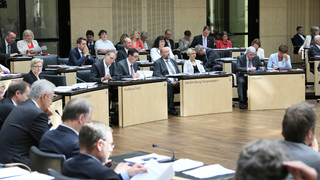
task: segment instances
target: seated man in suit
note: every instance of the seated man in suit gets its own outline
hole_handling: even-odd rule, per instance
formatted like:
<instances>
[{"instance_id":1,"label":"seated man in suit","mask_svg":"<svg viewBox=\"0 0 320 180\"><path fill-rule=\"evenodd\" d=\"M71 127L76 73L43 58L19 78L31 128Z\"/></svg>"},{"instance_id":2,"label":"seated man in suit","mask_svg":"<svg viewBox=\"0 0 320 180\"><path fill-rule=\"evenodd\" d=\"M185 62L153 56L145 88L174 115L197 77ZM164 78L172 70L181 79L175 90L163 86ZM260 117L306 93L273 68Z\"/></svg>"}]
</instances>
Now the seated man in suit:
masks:
<instances>
[{"instance_id":1,"label":"seated man in suit","mask_svg":"<svg viewBox=\"0 0 320 180\"><path fill-rule=\"evenodd\" d=\"M128 56L128 52L131 47L132 43L132 41L129 37L125 37L123 42L124 48L120 49L117 53L117 57L116 62L117 63L122 60L126 59Z\"/></svg>"},{"instance_id":2,"label":"seated man in suit","mask_svg":"<svg viewBox=\"0 0 320 180\"><path fill-rule=\"evenodd\" d=\"M16 40L15 42L16 37L16 33L13 31L9 30L6 34L5 38L0 40L0 58L1 64L5 66L5 61L6 59L14 56L21 53L20 52L19 49L18 51Z\"/></svg>"},{"instance_id":3,"label":"seated man in suit","mask_svg":"<svg viewBox=\"0 0 320 180\"><path fill-rule=\"evenodd\" d=\"M152 46L148 40L147 41L148 37L148 33L144 31L142 31L140 36L141 42L142 40L143 45L145 48L147 50L152 48Z\"/></svg>"},{"instance_id":4,"label":"seated man in suit","mask_svg":"<svg viewBox=\"0 0 320 180\"><path fill-rule=\"evenodd\" d=\"M300 48L303 44L306 38L304 34L303 36L303 28L302 26L298 26L296 30L297 30L297 34L295 36L294 34L293 41L293 45L295 46L294 49L294 54L298 54L298 52Z\"/></svg>"},{"instance_id":5,"label":"seated man in suit","mask_svg":"<svg viewBox=\"0 0 320 180\"><path fill-rule=\"evenodd\" d=\"M93 56L95 56L95 51L94 47L95 45L94 36L94 32L92 30L88 30L86 33L87 42L87 46L90 54Z\"/></svg>"},{"instance_id":6,"label":"seated man in suit","mask_svg":"<svg viewBox=\"0 0 320 180\"><path fill-rule=\"evenodd\" d=\"M125 60L121 61L116 64L116 76L121 79L122 78L138 78L140 75L136 72L141 69L140 68L137 63L136 63L139 57L139 53L136 49L132 48L130 48L128 52L128 56Z\"/></svg>"},{"instance_id":7,"label":"seated man in suit","mask_svg":"<svg viewBox=\"0 0 320 180\"><path fill-rule=\"evenodd\" d=\"M316 35L314 38L315 44L310 46L310 59L311 57L320 56L320 35ZM310 68L314 69L312 68L314 68L314 63L310 63ZM320 69L320 65L319 63L318 70L319 71Z\"/></svg>"},{"instance_id":8,"label":"seated man in suit","mask_svg":"<svg viewBox=\"0 0 320 180\"><path fill-rule=\"evenodd\" d=\"M170 74L176 74L180 73L180 71L176 62L176 61L170 58L170 52L168 47L164 47L160 50L161 58L155 61L154 64L154 76L159 77L166 77L166 75ZM168 110L169 114L174 115L178 115L174 105L174 93L180 91L180 86L179 81L175 78L168 78L167 80L167 84L168 104Z\"/></svg>"},{"instance_id":9,"label":"seated man in suit","mask_svg":"<svg viewBox=\"0 0 320 180\"><path fill-rule=\"evenodd\" d=\"M50 82L46 80L42 79L37 81L32 84L29 94L29 99L20 103L18 106L13 109L5 121L0 132L0 162L5 164L10 163L19 162L30 166L29 151L32 146L38 146L41 138L44 133L50 129L51 125L49 118L55 111L50 107L54 93L53 89L55 88L55 85Z\"/></svg>"},{"instance_id":10,"label":"seated man in suit","mask_svg":"<svg viewBox=\"0 0 320 180\"><path fill-rule=\"evenodd\" d=\"M199 45L198 44L195 48L199 56L203 56L203 62L204 66L208 72L213 71L222 71L222 67L223 63L216 60L220 58L219 56L213 49L209 48L204 48L203 46Z\"/></svg>"},{"instance_id":11,"label":"seated man in suit","mask_svg":"<svg viewBox=\"0 0 320 180\"><path fill-rule=\"evenodd\" d=\"M264 67L261 62L259 58L256 54L256 50L253 46L249 46L245 54L237 57L236 73L237 77L238 90L238 94L240 103L239 107L240 109L244 109L247 104L247 75L243 73L261 69L259 70L264 70Z\"/></svg>"},{"instance_id":12,"label":"seated man in suit","mask_svg":"<svg viewBox=\"0 0 320 180\"><path fill-rule=\"evenodd\" d=\"M77 47L71 50L69 56L69 61L68 61L70 66L80 66L84 64L89 65L90 65L96 62L93 58L89 52L86 42L86 39L85 39L81 37L77 39Z\"/></svg>"},{"instance_id":13,"label":"seated man in suit","mask_svg":"<svg viewBox=\"0 0 320 180\"><path fill-rule=\"evenodd\" d=\"M121 163L113 170L106 166L110 154L113 150L114 146L113 144L112 129L104 123L96 121L92 121L85 124L81 129L79 135L79 140L80 154L66 161L63 166L62 173L64 175L71 177L87 179L93 179L116 180L125 180L129 179L139 173L147 172L147 169L143 166L139 164L136 164L129 168L127 163Z\"/></svg>"},{"instance_id":14,"label":"seated man in suit","mask_svg":"<svg viewBox=\"0 0 320 180\"><path fill-rule=\"evenodd\" d=\"M64 108L63 113L61 118L63 122L56 129L46 132L42 137L39 144L39 149L43 151L53 153L60 154L64 154L67 159L79 154L79 146L78 135L81 128L85 123L90 121L91 119L93 108L92 104L88 100L81 98L77 97L71 99Z\"/></svg>"},{"instance_id":15,"label":"seated man in suit","mask_svg":"<svg viewBox=\"0 0 320 180\"><path fill-rule=\"evenodd\" d=\"M167 29L165 32L164 38L165 36L165 41L167 42L168 46L171 50L174 50L175 48L174 42L171 38L171 36L172 34L170 29Z\"/></svg>"},{"instance_id":16,"label":"seated man in suit","mask_svg":"<svg viewBox=\"0 0 320 180\"><path fill-rule=\"evenodd\" d=\"M115 66L114 60L115 60L117 56L114 50L108 50L106 53L105 57L104 59L93 64L91 68L90 75L90 81L92 82L96 82L101 83L104 81L110 80L115 74Z\"/></svg>"},{"instance_id":17,"label":"seated man in suit","mask_svg":"<svg viewBox=\"0 0 320 180\"><path fill-rule=\"evenodd\" d=\"M190 47L196 47L197 45L201 45L205 48L213 48L211 49L215 48L214 42L214 38L210 36L209 35L211 31L209 26L205 26L203 29L203 34L201 35L195 36Z\"/></svg>"},{"instance_id":18,"label":"seated man in suit","mask_svg":"<svg viewBox=\"0 0 320 180\"><path fill-rule=\"evenodd\" d=\"M320 155L318 151L318 143L315 137L315 130L317 118L316 111L313 105L309 104L305 102L294 105L288 108L285 113L282 124L282 134L285 140L280 140L278 141L287 147L292 156L293 160L297 161L301 161L311 167L315 168L318 174L320 173Z\"/></svg>"},{"instance_id":19,"label":"seated man in suit","mask_svg":"<svg viewBox=\"0 0 320 180\"><path fill-rule=\"evenodd\" d=\"M1 100L0 103L0 130L5 120L12 110L23 101L27 100L30 89L30 84L27 83L23 81L12 81L7 90L7 97Z\"/></svg>"}]
</instances>

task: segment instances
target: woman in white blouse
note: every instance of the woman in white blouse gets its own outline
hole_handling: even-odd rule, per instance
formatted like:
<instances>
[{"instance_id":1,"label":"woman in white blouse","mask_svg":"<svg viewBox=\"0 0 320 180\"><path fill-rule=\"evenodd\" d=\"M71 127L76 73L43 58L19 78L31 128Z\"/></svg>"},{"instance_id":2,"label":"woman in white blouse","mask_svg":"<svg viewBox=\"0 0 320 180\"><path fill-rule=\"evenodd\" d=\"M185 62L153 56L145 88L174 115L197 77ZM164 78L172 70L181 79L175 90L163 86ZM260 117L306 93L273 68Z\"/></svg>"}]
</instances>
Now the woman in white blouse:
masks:
<instances>
[{"instance_id":1,"label":"woman in white blouse","mask_svg":"<svg viewBox=\"0 0 320 180\"><path fill-rule=\"evenodd\" d=\"M188 57L189 55L189 60L188 60L184 63L183 70L184 73L194 74L195 73L204 73L205 71L205 70L200 60L195 60L197 54L195 48L189 48L187 51Z\"/></svg>"},{"instance_id":2,"label":"woman in white blouse","mask_svg":"<svg viewBox=\"0 0 320 180\"><path fill-rule=\"evenodd\" d=\"M308 48L312 45L315 44L314 39L315 36L318 35L319 35L319 27L315 26L313 26L310 31L310 35L307 35L303 45L300 48L298 52L299 55L301 55L303 50L305 49L303 48Z\"/></svg>"},{"instance_id":3,"label":"woman in white blouse","mask_svg":"<svg viewBox=\"0 0 320 180\"><path fill-rule=\"evenodd\" d=\"M37 54L35 53L31 53L31 50L29 49L35 48L39 46L38 42L35 40L34 39L34 35L32 31L27 29L23 33L23 40L21 40L17 42L17 46L20 52L22 53L29 54L27 53L33 54Z\"/></svg>"},{"instance_id":4,"label":"woman in white blouse","mask_svg":"<svg viewBox=\"0 0 320 180\"><path fill-rule=\"evenodd\" d=\"M259 39L257 38L256 38L252 41L251 46L255 47L255 48L257 52L257 54L261 60L262 59L265 58L264 49L261 48L261 43Z\"/></svg>"},{"instance_id":5,"label":"woman in white blouse","mask_svg":"<svg viewBox=\"0 0 320 180\"><path fill-rule=\"evenodd\" d=\"M168 45L166 41L165 42L165 37L163 36L158 36L154 43L153 48L150 50L150 54L152 62L153 62L161 58L160 50L164 47L167 47ZM178 57L177 55L173 55L173 54L170 48L169 47L170 53L170 58L175 59L179 58Z\"/></svg>"}]
</instances>

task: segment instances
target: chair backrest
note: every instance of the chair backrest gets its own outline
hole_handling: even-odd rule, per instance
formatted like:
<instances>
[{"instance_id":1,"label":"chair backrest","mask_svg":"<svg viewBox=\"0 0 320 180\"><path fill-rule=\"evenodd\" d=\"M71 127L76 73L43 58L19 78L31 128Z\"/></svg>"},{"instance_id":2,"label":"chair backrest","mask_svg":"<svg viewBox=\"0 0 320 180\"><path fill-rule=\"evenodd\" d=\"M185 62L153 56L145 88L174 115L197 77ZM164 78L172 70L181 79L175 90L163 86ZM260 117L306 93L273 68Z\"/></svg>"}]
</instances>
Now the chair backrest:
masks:
<instances>
[{"instance_id":1,"label":"chair backrest","mask_svg":"<svg viewBox=\"0 0 320 180\"><path fill-rule=\"evenodd\" d=\"M64 75L53 75L43 74L43 76L42 74L43 78L51 82L56 86L66 86L66 76Z\"/></svg>"},{"instance_id":2,"label":"chair backrest","mask_svg":"<svg viewBox=\"0 0 320 180\"><path fill-rule=\"evenodd\" d=\"M66 176L63 175L53 169L49 168L47 172L48 174L49 175L55 177L55 180L88 180L90 179L85 179L73 178Z\"/></svg>"},{"instance_id":3,"label":"chair backrest","mask_svg":"<svg viewBox=\"0 0 320 180\"><path fill-rule=\"evenodd\" d=\"M48 56L35 56L32 58L36 58L43 59L43 71L46 67L47 68L48 65L58 65L58 56L56 55L52 55Z\"/></svg>"},{"instance_id":4,"label":"chair backrest","mask_svg":"<svg viewBox=\"0 0 320 180\"><path fill-rule=\"evenodd\" d=\"M68 60L69 62L69 58L58 58L58 64L62 65L61 64L69 65Z\"/></svg>"},{"instance_id":5,"label":"chair backrest","mask_svg":"<svg viewBox=\"0 0 320 180\"><path fill-rule=\"evenodd\" d=\"M124 45L122 44L116 44L116 50L118 51L122 49L124 49Z\"/></svg>"},{"instance_id":6,"label":"chair backrest","mask_svg":"<svg viewBox=\"0 0 320 180\"><path fill-rule=\"evenodd\" d=\"M66 160L65 155L61 154L49 153L41 151L36 147L34 146L32 146L29 153L30 157L30 167L32 171L37 171L41 173L47 174L48 167L49 168L51 168L59 172L61 172L62 168L62 166L65 161Z\"/></svg>"},{"instance_id":7,"label":"chair backrest","mask_svg":"<svg viewBox=\"0 0 320 180\"><path fill-rule=\"evenodd\" d=\"M90 82L90 70L80 70L82 71L77 71L77 77L85 81L86 82ZM84 83L82 82L78 80L77 79L77 83Z\"/></svg>"}]
</instances>

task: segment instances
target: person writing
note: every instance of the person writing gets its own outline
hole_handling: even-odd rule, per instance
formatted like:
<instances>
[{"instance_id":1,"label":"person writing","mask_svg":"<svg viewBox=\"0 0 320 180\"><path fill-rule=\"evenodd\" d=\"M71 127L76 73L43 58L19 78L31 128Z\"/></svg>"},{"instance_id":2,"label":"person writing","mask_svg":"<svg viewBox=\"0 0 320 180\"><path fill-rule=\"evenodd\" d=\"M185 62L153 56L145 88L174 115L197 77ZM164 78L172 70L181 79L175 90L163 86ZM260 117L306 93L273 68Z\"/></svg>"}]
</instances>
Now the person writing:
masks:
<instances>
[{"instance_id":1,"label":"person writing","mask_svg":"<svg viewBox=\"0 0 320 180\"><path fill-rule=\"evenodd\" d=\"M283 44L282 44L279 46L278 53L271 54L268 62L268 66L267 68L268 70L283 69L290 69L292 68L291 63L290 57L291 56L287 55L288 50L288 46Z\"/></svg>"}]
</instances>

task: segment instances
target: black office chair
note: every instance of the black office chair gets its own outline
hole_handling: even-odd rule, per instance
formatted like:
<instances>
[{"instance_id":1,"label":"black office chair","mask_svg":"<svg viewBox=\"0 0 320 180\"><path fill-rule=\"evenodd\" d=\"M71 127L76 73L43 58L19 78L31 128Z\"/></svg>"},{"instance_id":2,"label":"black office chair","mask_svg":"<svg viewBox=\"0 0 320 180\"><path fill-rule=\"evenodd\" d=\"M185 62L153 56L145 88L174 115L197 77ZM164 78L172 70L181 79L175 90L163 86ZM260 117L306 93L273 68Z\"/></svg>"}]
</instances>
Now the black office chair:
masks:
<instances>
[{"instance_id":1,"label":"black office chair","mask_svg":"<svg viewBox=\"0 0 320 180\"><path fill-rule=\"evenodd\" d=\"M58 64L63 65L69 65L68 60L70 59L68 58L58 58Z\"/></svg>"},{"instance_id":2,"label":"black office chair","mask_svg":"<svg viewBox=\"0 0 320 180\"><path fill-rule=\"evenodd\" d=\"M32 57L35 58L43 59L43 65L42 74L45 74L56 75L56 72L52 71L45 71L45 69L46 69L48 65L58 65L58 57L57 55L43 56L36 56L38 55Z\"/></svg>"},{"instance_id":3,"label":"black office chair","mask_svg":"<svg viewBox=\"0 0 320 180\"><path fill-rule=\"evenodd\" d=\"M53 169L49 168L47 171L48 175L55 177L55 180L88 180L90 179L85 179L73 178L66 176L63 175Z\"/></svg>"},{"instance_id":4,"label":"black office chair","mask_svg":"<svg viewBox=\"0 0 320 180\"><path fill-rule=\"evenodd\" d=\"M90 82L90 70L80 70L82 71L77 71L77 77L85 81L86 82ZM77 83L84 83L82 82L77 79Z\"/></svg>"},{"instance_id":5,"label":"black office chair","mask_svg":"<svg viewBox=\"0 0 320 180\"><path fill-rule=\"evenodd\" d=\"M66 86L66 76L64 75L55 75L43 74L43 76L42 74L43 78L51 82L56 86Z\"/></svg>"},{"instance_id":6,"label":"black office chair","mask_svg":"<svg viewBox=\"0 0 320 180\"><path fill-rule=\"evenodd\" d=\"M310 68L310 71L313 75L314 73L314 67L313 56L311 59L311 52L309 48L308 50L305 51L307 51L307 55Z\"/></svg>"},{"instance_id":7,"label":"black office chair","mask_svg":"<svg viewBox=\"0 0 320 180\"><path fill-rule=\"evenodd\" d=\"M48 167L49 168L51 168L59 172L61 172L62 168L62 166L65 161L66 160L65 155L61 154L50 153L44 152L38 149L37 147L33 146L32 146L29 153L30 155L30 167L32 170L33 171L37 171L41 173L47 174Z\"/></svg>"},{"instance_id":8,"label":"black office chair","mask_svg":"<svg viewBox=\"0 0 320 180\"><path fill-rule=\"evenodd\" d=\"M124 45L122 44L116 44L116 50L118 51L122 49L124 49Z\"/></svg>"},{"instance_id":9,"label":"black office chair","mask_svg":"<svg viewBox=\"0 0 320 180\"><path fill-rule=\"evenodd\" d=\"M237 80L236 73L237 61L232 61L232 75L233 73L232 78L232 86L233 88L237 88ZM235 104L239 104L239 103L238 101L234 101L233 100L232 105L234 108Z\"/></svg>"},{"instance_id":10,"label":"black office chair","mask_svg":"<svg viewBox=\"0 0 320 180\"><path fill-rule=\"evenodd\" d=\"M298 52L301 46L296 46L294 43L294 38L291 38L291 41L294 48L293 51L294 54L298 54Z\"/></svg>"}]
</instances>

